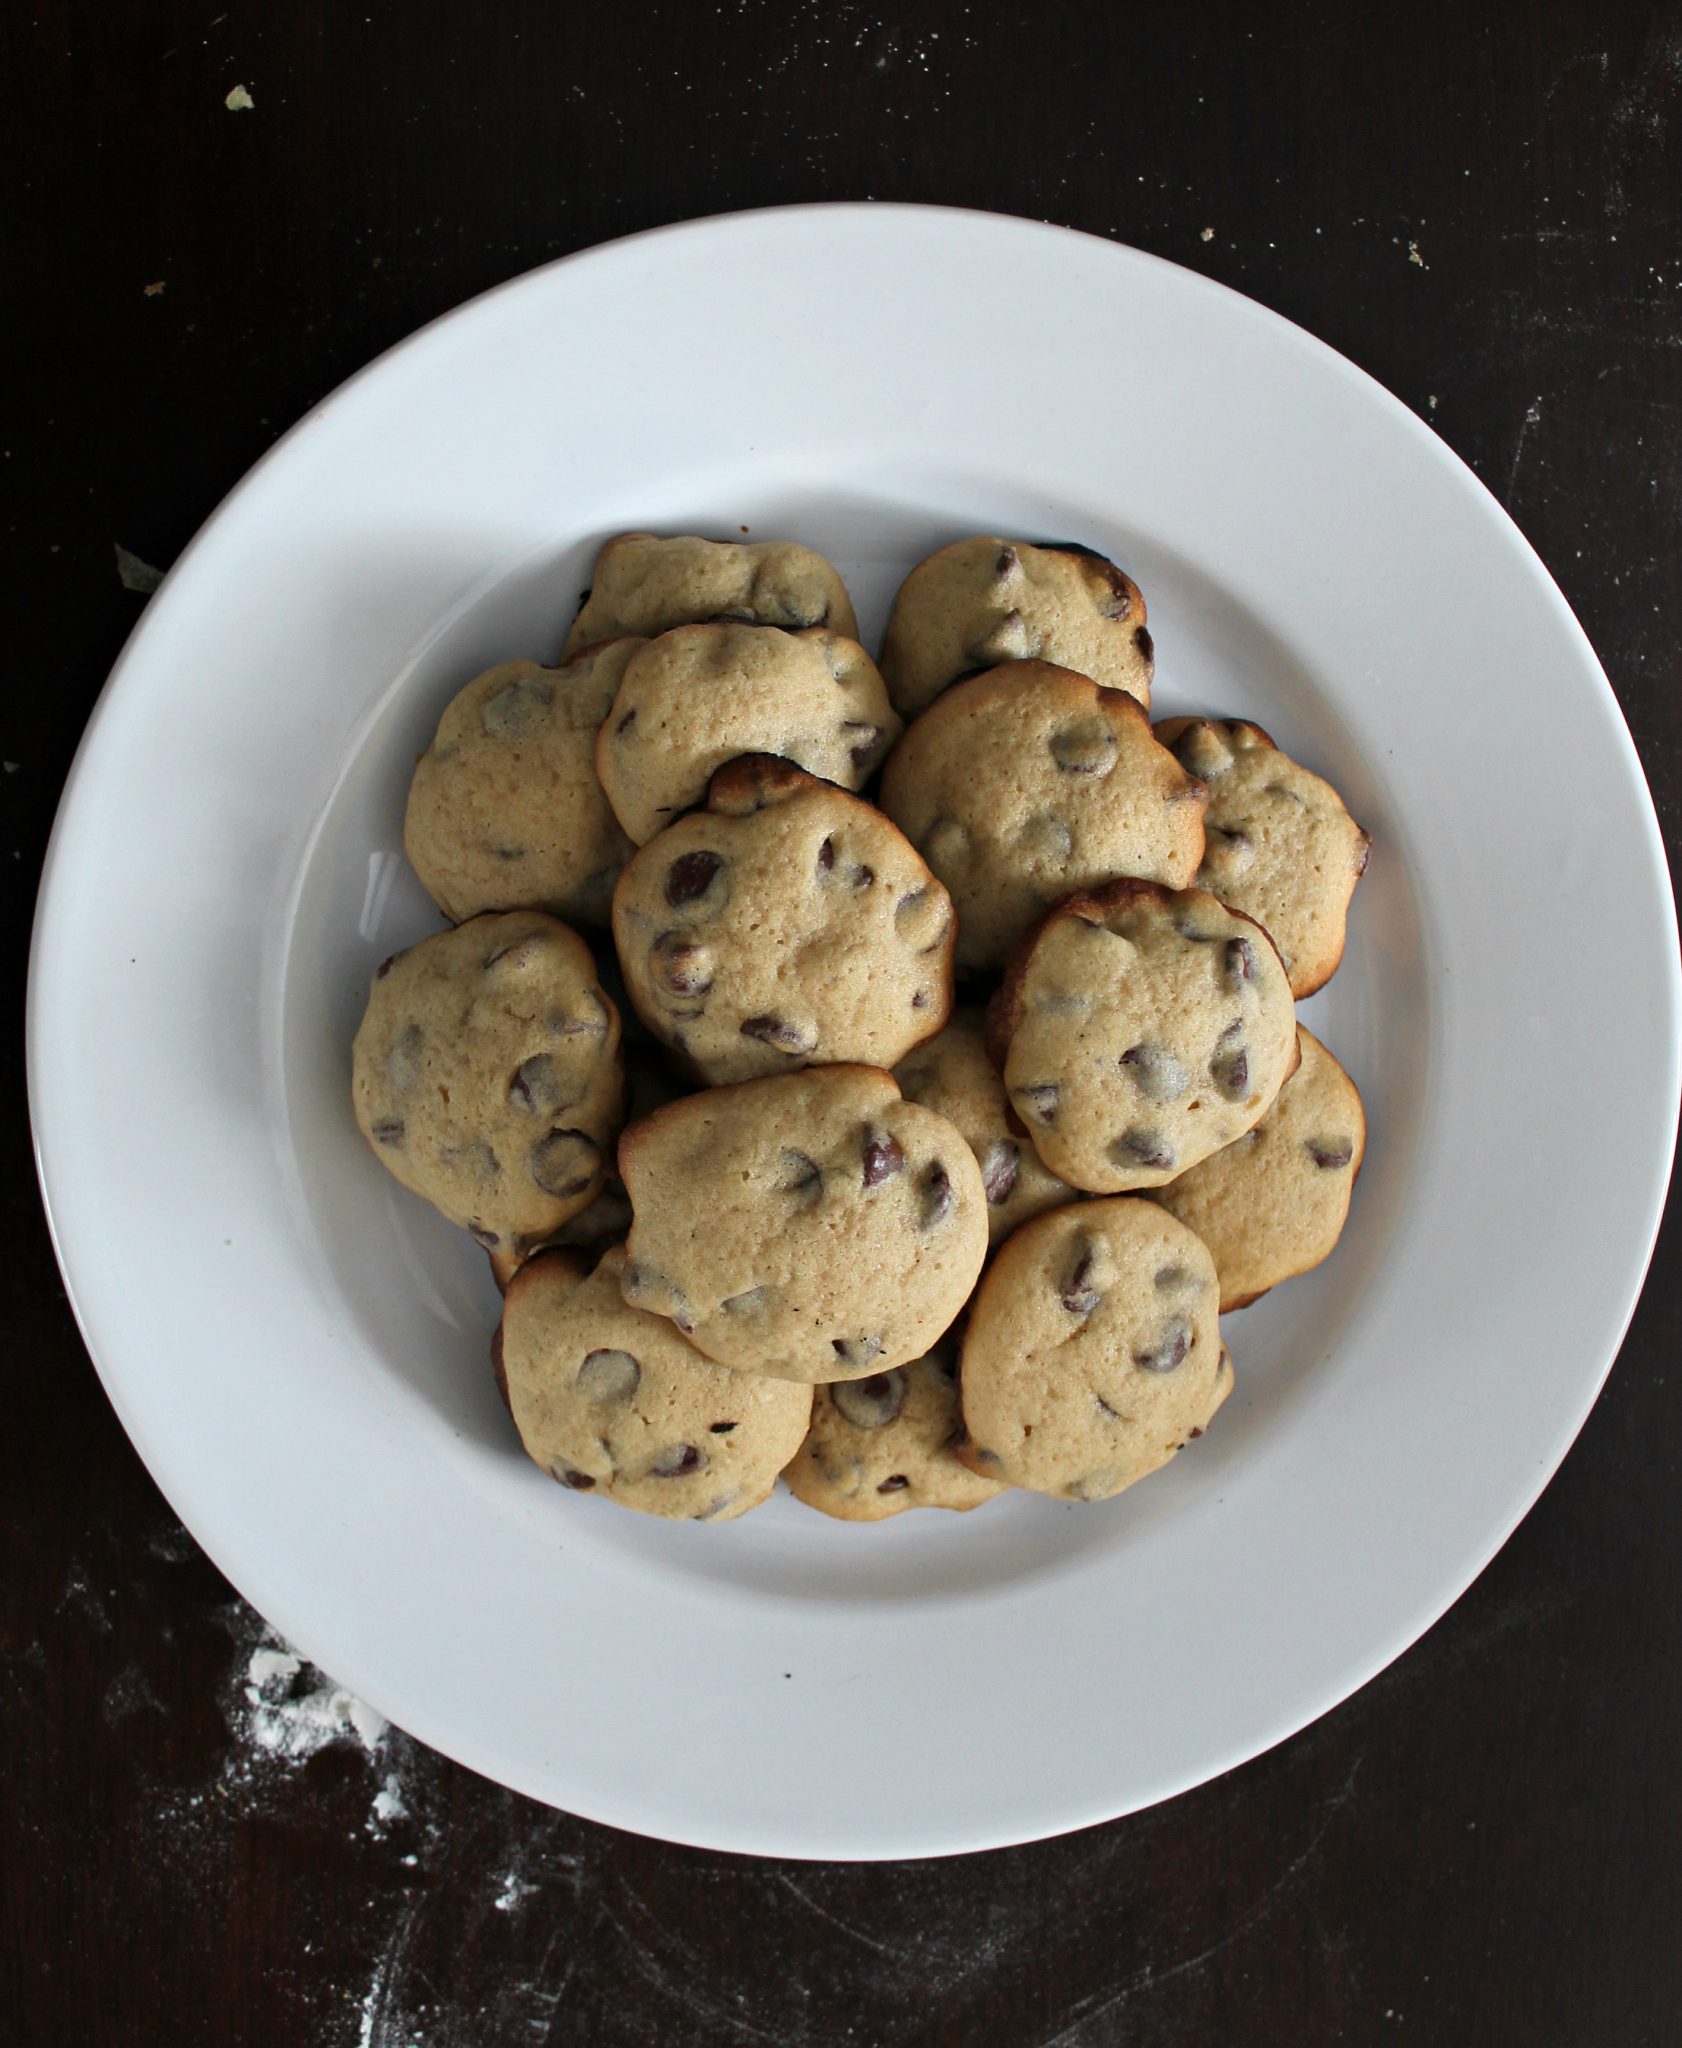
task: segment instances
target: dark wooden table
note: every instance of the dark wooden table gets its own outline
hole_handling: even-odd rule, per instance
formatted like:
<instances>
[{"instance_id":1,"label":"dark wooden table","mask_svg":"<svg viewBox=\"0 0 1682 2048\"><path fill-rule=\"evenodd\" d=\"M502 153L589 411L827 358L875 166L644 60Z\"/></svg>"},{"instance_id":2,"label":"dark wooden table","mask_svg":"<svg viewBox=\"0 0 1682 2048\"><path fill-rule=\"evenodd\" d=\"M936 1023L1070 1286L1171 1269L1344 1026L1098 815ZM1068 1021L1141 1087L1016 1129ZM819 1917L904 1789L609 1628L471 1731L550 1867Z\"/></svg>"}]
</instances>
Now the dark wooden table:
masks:
<instances>
[{"instance_id":1,"label":"dark wooden table","mask_svg":"<svg viewBox=\"0 0 1682 2048\"><path fill-rule=\"evenodd\" d=\"M9 368L3 433L8 615L18 627L0 733L4 960L20 995L36 875L63 776L106 671L142 606L114 550L167 566L226 489L310 401L424 319L548 257L659 222L771 202L869 195L1021 211L1117 237L1234 284L1329 340L1412 404L1483 476L1539 547L1601 652L1643 755L1674 850L1682 788L1682 6L1624 5L1278 9L1096 5L795 4L577 6L131 0L101 10L22 0L3 15ZM113 1419L68 1313L34 1190L16 1024L4 1116L4 1302L0 2035L14 2043L638 2044L1193 2043L1672 2044L1682 2023L1678 1408L1682 1289L1673 1223L1606 1395L1545 1498L1471 1593L1388 1674L1295 1741L1167 1807L1064 1841L951 1862L870 1868L773 1865L668 1848L532 1806L390 1733L371 1755L347 1732L307 1757L264 1749L243 1689L264 1631L175 1522Z\"/></svg>"}]
</instances>

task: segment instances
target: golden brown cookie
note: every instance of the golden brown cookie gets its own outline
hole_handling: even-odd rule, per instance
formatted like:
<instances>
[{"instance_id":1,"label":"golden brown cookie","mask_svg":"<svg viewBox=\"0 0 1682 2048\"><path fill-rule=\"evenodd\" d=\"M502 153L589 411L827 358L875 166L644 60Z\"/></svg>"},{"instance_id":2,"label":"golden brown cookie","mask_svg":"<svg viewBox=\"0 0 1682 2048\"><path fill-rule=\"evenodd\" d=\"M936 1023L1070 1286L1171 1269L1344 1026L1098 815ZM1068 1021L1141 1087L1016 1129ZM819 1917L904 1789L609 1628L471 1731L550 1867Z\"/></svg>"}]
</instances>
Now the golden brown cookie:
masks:
<instances>
[{"instance_id":1,"label":"golden brown cookie","mask_svg":"<svg viewBox=\"0 0 1682 2048\"><path fill-rule=\"evenodd\" d=\"M1099 1194L1161 1186L1243 1134L1263 1117L1298 1058L1294 1011L1284 968L1264 930L1204 892L1123 879L1065 899L1031 928L1014 955L988 1013L988 1049L1043 1162L1072 1185Z\"/></svg>"},{"instance_id":2,"label":"golden brown cookie","mask_svg":"<svg viewBox=\"0 0 1682 2048\"><path fill-rule=\"evenodd\" d=\"M893 1071L907 1100L919 1102L948 1118L961 1131L979 1163L986 1197L990 1239L995 1245L1031 1217L1077 1198L1076 1192L1044 1166L1011 1110L1003 1082L987 1055L983 1011L961 1005L938 1035L906 1056Z\"/></svg>"},{"instance_id":3,"label":"golden brown cookie","mask_svg":"<svg viewBox=\"0 0 1682 2048\"><path fill-rule=\"evenodd\" d=\"M958 1402L957 1347L948 1337L926 1357L869 1378L817 1388L807 1438L784 1475L796 1499L842 1521L877 1521L918 1506L967 1511L994 1497L1003 1486L967 1468L953 1450L962 1433Z\"/></svg>"},{"instance_id":4,"label":"golden brown cookie","mask_svg":"<svg viewBox=\"0 0 1682 2048\"><path fill-rule=\"evenodd\" d=\"M982 536L951 543L913 568L898 593L885 636L881 664L891 700L904 717L915 718L947 687L964 674L1006 662L1034 659L1082 673L1104 687L1125 691L1149 707L1155 655L1138 586L1107 558L1077 543L1027 543Z\"/></svg>"},{"instance_id":5,"label":"golden brown cookie","mask_svg":"<svg viewBox=\"0 0 1682 2048\"><path fill-rule=\"evenodd\" d=\"M1209 1247L1220 1275L1222 1313L1244 1308L1274 1286L1321 1263L1334 1248L1342 1232L1365 1149L1365 1119L1359 1091L1335 1059L1311 1033L1298 1026L1302 1058L1265 1117L1245 1135L1154 1193L1152 1197L1197 1233Z\"/></svg>"},{"instance_id":6,"label":"golden brown cookie","mask_svg":"<svg viewBox=\"0 0 1682 2048\"><path fill-rule=\"evenodd\" d=\"M1210 790L1205 849L1196 884L1264 926L1284 959L1294 996L1302 1000L1329 980L1342 958L1348 905L1370 855L1371 837L1356 824L1331 785L1281 752L1263 728L1248 722L1179 717L1159 723L1155 735Z\"/></svg>"},{"instance_id":7,"label":"golden brown cookie","mask_svg":"<svg viewBox=\"0 0 1682 2048\"><path fill-rule=\"evenodd\" d=\"M705 1081L716 1084L787 1072L808 1063L889 1065L940 1027L950 1010L955 922L948 894L895 826L862 799L774 757L754 754L730 763L712 778L706 810L687 814L638 850L622 874L614 896L613 929L627 991L641 1021Z\"/></svg>"},{"instance_id":8,"label":"golden brown cookie","mask_svg":"<svg viewBox=\"0 0 1682 2048\"><path fill-rule=\"evenodd\" d=\"M1037 661L1006 664L948 688L909 728L887 762L879 800L951 893L959 917L958 964L966 972L1000 966L1032 920L1052 902L1074 890L1130 874L1178 888L1189 884L1203 855L1205 791L1152 736L1148 716L1133 697L1061 668Z\"/></svg>"},{"instance_id":9,"label":"golden brown cookie","mask_svg":"<svg viewBox=\"0 0 1682 2048\"><path fill-rule=\"evenodd\" d=\"M987 1249L986 1207L979 1169L959 1131L935 1112L903 1101L890 1074L867 1066L829 1066L704 1091L675 1102L626 1130L619 1149L620 1170L634 1207L623 1286L627 1300L673 1320L701 1351L738 1369L812 1383L866 1377L923 1355L952 1323L969 1295Z\"/></svg>"},{"instance_id":10,"label":"golden brown cookie","mask_svg":"<svg viewBox=\"0 0 1682 2048\"><path fill-rule=\"evenodd\" d=\"M629 634L651 636L683 624L723 617L793 630L821 627L856 640L858 628L853 608L838 573L823 557L798 544L782 541L754 543L719 542L695 536L664 537L634 531L609 540L597 554L592 589L585 594L567 639L568 656L598 641Z\"/></svg>"},{"instance_id":11,"label":"golden brown cookie","mask_svg":"<svg viewBox=\"0 0 1682 2048\"><path fill-rule=\"evenodd\" d=\"M730 1370L698 1354L670 1321L628 1306L621 1295L624 1247L613 1247L594 1266L577 1252L547 1251L528 1261L510 1282L492 1358L525 1450L542 1469L571 1490L590 1492L645 1514L707 1521L733 1519L765 1500L802 1441L810 1417L811 1389Z\"/></svg>"},{"instance_id":12,"label":"golden brown cookie","mask_svg":"<svg viewBox=\"0 0 1682 2048\"><path fill-rule=\"evenodd\" d=\"M1219 1334L1215 1266L1201 1240L1152 1202L1122 1197L1054 1210L1021 1227L992 1261L972 1307L963 1347L962 1406L968 1438L957 1454L978 1472L1031 1490L1077 1500L1108 1498L1166 1463L1188 1439L1201 1434L1233 1385L1232 1363Z\"/></svg>"},{"instance_id":13,"label":"golden brown cookie","mask_svg":"<svg viewBox=\"0 0 1682 2048\"><path fill-rule=\"evenodd\" d=\"M404 849L423 885L446 915L456 922L488 910L540 909L577 922L606 923L613 884L632 848L605 797L595 770L596 736L639 639L622 639L587 650L558 669L523 660L500 664L470 682L446 708L432 744L417 765L406 807Z\"/></svg>"},{"instance_id":14,"label":"golden brown cookie","mask_svg":"<svg viewBox=\"0 0 1682 2048\"><path fill-rule=\"evenodd\" d=\"M862 788L902 729L873 664L857 642L820 628L795 633L762 626L715 622L678 627L645 644L629 661L597 743L596 768L614 812L633 841L642 845L680 813L701 802L713 773L732 759L755 752L777 755L850 790Z\"/></svg>"},{"instance_id":15,"label":"golden brown cookie","mask_svg":"<svg viewBox=\"0 0 1682 2048\"><path fill-rule=\"evenodd\" d=\"M540 1242L590 1203L600 1189L621 1117L622 1081L617 1010L600 986L589 948L568 926L538 911L481 916L428 938L381 964L353 1051L353 1098L359 1126L387 1170L495 1253Z\"/></svg>"}]
</instances>

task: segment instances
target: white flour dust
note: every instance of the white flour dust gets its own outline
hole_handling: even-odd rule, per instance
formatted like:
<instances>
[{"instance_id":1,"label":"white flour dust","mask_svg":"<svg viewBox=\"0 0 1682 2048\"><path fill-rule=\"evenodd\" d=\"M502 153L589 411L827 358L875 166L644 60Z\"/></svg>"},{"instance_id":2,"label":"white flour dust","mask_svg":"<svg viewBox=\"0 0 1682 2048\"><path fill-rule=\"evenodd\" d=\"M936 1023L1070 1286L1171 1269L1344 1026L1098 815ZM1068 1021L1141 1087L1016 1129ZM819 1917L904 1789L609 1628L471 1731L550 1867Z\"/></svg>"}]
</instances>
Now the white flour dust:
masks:
<instances>
[{"instance_id":1,"label":"white flour dust","mask_svg":"<svg viewBox=\"0 0 1682 2048\"><path fill-rule=\"evenodd\" d=\"M372 1757L386 1741L389 1725L384 1718L284 1646L265 1641L251 1651L242 1690L247 1709L245 1735L255 1749L268 1755L301 1762L330 1744L355 1741Z\"/></svg>"}]
</instances>

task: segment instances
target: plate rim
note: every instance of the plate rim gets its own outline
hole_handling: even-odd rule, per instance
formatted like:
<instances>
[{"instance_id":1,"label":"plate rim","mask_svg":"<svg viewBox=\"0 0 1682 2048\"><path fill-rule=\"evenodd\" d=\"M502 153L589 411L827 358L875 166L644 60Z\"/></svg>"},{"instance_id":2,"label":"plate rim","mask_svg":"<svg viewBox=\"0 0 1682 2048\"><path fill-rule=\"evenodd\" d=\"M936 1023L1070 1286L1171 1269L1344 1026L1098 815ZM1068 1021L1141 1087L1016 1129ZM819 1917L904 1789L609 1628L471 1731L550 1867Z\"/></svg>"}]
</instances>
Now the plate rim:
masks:
<instances>
[{"instance_id":1,"label":"plate rim","mask_svg":"<svg viewBox=\"0 0 1682 2048\"><path fill-rule=\"evenodd\" d=\"M165 1448L155 1442L96 1346L87 1308L67 1258L54 1179L41 1047L47 1028L42 942L77 822L79 795L98 737L140 646L208 538L247 490L366 379L540 277L638 245L700 237L726 225L739 229L792 216L932 216L1095 244L1123 259L1174 273L1176 288L1200 290L1279 332L1324 369L1357 383L1432 454L1477 487L1510 544L1516 542L1546 593L1558 626L1570 637L1615 717L1611 727L1625 762L1672 943L1667 949L1665 984L1671 1020L1682 1010L1682 970L1675 953L1676 908L1666 849L1650 787L1621 704L1573 608L1530 542L1482 479L1423 419L1373 376L1305 328L1226 284L1107 235L979 209L852 200L738 210L648 228L545 261L446 310L383 350L312 405L258 458L209 513L136 620L90 711L61 791L40 875L30 942L26 1016L26 1057L32 1145L49 1234L78 1330L120 1423L174 1512L180 1513ZM1391 1634L1399 1640L1361 1669L1301 1719L1292 1716L1213 1772L1197 1774L1146 1803L1158 1803L1254 1758L1319 1719L1412 1647L1470 1587L1537 1502L1582 1428L1621 1349L1650 1271L1676 1148L1678 1101L1673 1093L1644 1246L1612 1337L1562 1428L1550 1458L1538 1468L1492 1540L1458 1570L1447 1591ZM967 1852L963 1847L926 1849L893 1842L838 1851L718 1840L713 1831L687 1832L681 1821L662 1823L657 1838L703 1848L800 1860L895 1860ZM1008 1846L1103 1822L1141 1806L1100 1802L1087 1816L1014 1832L978 1830L973 1849ZM461 1741L437 1742L407 1701L389 1719L498 1782L517 1783L516 1774L463 1755ZM265 1578L242 1556L237 1576L223 1562L220 1530L211 1542L183 1516L195 1539L242 1594ZM293 1633L286 1618L292 1602L251 1594L252 1605L306 1649L310 1630ZM640 1826L569 1796L566 1809L606 1826ZM517 1788L550 1805L552 1795L527 1783ZM368 1704L387 1712L376 1687Z\"/></svg>"}]
</instances>

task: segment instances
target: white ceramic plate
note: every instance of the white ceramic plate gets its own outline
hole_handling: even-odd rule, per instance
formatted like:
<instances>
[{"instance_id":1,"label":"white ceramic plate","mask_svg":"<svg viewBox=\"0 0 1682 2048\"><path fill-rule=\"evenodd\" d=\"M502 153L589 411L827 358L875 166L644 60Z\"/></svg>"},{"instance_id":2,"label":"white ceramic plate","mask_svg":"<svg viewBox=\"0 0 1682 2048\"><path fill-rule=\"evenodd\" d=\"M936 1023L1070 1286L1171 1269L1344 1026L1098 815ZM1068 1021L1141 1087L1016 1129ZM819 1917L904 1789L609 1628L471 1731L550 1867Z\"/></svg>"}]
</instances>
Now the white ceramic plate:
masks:
<instances>
[{"instance_id":1,"label":"white ceramic plate","mask_svg":"<svg viewBox=\"0 0 1682 2048\"><path fill-rule=\"evenodd\" d=\"M52 842L32 964L30 1067L43 1186L75 1310L120 1417L175 1508L233 1582L306 1653L427 1743L539 1799L655 1837L792 1856L877 1858L980 1849L1096 1822L1189 1788L1301 1728L1394 1658L1463 1590L1531 1504L1581 1424L1624 1332L1649 1256L1675 1135L1678 1032L1675 916L1643 775L1605 678L1562 597L1498 505L1417 418L1323 345L1236 295L1126 248L1012 219L871 205L742 214L626 241L539 270L430 326L311 413L224 504L150 603L89 728ZM1329 1265L1227 1323L1239 1386L1211 1434L1150 1483L1096 1508L1009 1496L978 1513L842 1527L781 1496L739 1525L661 1525L558 1490L520 1455L486 1366L495 1302L481 1254L383 1176L349 1116L349 1047L374 963L438 922L399 857L406 780L446 698L495 658L554 655L600 538L629 526L802 538L838 561L874 639L899 576L935 544L969 532L1080 538L1119 557L1145 587L1160 658L1159 708L1243 713L1337 783L1377 842L1341 974L1307 1012L1367 1095L1371 1146L1345 1242Z\"/></svg>"}]
</instances>

